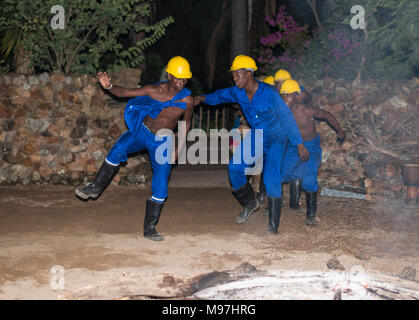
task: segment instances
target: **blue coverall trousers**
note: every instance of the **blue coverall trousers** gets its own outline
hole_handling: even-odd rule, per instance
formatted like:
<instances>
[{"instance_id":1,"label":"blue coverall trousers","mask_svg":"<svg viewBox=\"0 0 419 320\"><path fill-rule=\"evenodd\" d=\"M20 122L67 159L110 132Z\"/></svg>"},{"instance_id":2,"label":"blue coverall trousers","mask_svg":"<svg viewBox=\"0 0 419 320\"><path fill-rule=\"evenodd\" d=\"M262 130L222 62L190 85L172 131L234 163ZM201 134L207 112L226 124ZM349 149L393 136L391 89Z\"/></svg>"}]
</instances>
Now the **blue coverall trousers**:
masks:
<instances>
[{"instance_id":1,"label":"blue coverall trousers","mask_svg":"<svg viewBox=\"0 0 419 320\"><path fill-rule=\"evenodd\" d=\"M257 163L263 164L259 171L251 174L257 174L263 171L264 172L263 179L268 197L273 197L277 198L282 197L281 176L281 170L282 162L285 153L286 139L264 139L262 141L256 137L254 129L251 129L247 135L242 140L235 153L240 152L243 154L243 149L251 147L252 155L256 156L254 163L247 163L245 157L241 156L241 161L238 163L234 163L240 157L236 154L231 158L228 166L230 182L234 191L239 189L247 183L248 177L245 172ZM259 154L255 154L255 149L256 143L263 143L263 151Z\"/></svg>"},{"instance_id":2,"label":"blue coverall trousers","mask_svg":"<svg viewBox=\"0 0 419 320\"><path fill-rule=\"evenodd\" d=\"M162 161L162 159L156 158L156 149L164 143L172 144L172 136L158 137L142 124L138 134L134 136L130 131L128 131L121 135L109 152L106 158L107 162L112 165L118 165L122 162L126 162L128 155L144 149L148 150L153 173L152 180L152 195L151 199L157 202L164 202L168 194L168 184L171 168L170 162L166 161ZM166 149L171 150L171 146ZM166 157L167 157L167 154L162 154Z\"/></svg>"},{"instance_id":3,"label":"blue coverall trousers","mask_svg":"<svg viewBox=\"0 0 419 320\"><path fill-rule=\"evenodd\" d=\"M302 179L302 189L309 192L316 192L319 188L317 177L318 173L318 169L321 163L322 153L319 134L316 137L303 143L304 145L310 153L308 161L302 161L298 154L298 149L288 143L283 164L282 171L283 183L286 183L293 179L297 178Z\"/></svg>"}]
</instances>

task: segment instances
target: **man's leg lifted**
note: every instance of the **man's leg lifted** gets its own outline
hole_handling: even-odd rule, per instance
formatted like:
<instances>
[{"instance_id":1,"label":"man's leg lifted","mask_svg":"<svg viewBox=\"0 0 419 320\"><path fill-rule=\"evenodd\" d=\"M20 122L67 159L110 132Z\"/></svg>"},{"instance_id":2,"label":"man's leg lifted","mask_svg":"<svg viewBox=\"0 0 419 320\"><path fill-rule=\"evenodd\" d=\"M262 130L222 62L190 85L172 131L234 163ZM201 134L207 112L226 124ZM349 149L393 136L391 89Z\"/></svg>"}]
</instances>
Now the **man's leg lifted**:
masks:
<instances>
[{"instance_id":1,"label":"man's leg lifted","mask_svg":"<svg viewBox=\"0 0 419 320\"><path fill-rule=\"evenodd\" d=\"M105 160L102 165L97 174L94 181L83 188L77 189L75 193L79 197L86 200L90 198L96 199L103 191L113 178L117 171L118 171L119 165L111 165Z\"/></svg>"},{"instance_id":2,"label":"man's leg lifted","mask_svg":"<svg viewBox=\"0 0 419 320\"><path fill-rule=\"evenodd\" d=\"M255 193L251 185L247 182L244 186L237 190L232 192L242 206L244 210L237 215L236 221L239 225L245 222L249 219L250 215L259 209L259 202L257 201Z\"/></svg>"},{"instance_id":3,"label":"man's leg lifted","mask_svg":"<svg viewBox=\"0 0 419 320\"><path fill-rule=\"evenodd\" d=\"M90 198L96 199L111 181L118 170L120 163L127 161L127 155L142 149L144 146L141 140L139 140L132 136L129 131L128 131L121 135L121 136L111 149L96 176L94 181L83 188L77 189L75 193L79 197L86 200Z\"/></svg>"}]
</instances>

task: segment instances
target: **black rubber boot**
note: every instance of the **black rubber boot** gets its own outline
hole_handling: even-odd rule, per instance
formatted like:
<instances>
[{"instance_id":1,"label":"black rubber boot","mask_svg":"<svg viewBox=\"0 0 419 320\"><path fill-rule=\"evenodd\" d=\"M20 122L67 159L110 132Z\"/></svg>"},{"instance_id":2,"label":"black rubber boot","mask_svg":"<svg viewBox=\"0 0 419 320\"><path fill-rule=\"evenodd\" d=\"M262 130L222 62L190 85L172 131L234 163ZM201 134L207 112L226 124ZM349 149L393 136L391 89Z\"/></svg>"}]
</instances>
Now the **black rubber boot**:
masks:
<instances>
[{"instance_id":1,"label":"black rubber boot","mask_svg":"<svg viewBox=\"0 0 419 320\"><path fill-rule=\"evenodd\" d=\"M269 216L269 202L267 208L266 206L263 212L263 216ZM282 206L285 206L284 202L282 201L281 200ZM280 193L282 194L281 199L283 196L283 192ZM269 200L268 194L267 197Z\"/></svg>"},{"instance_id":2,"label":"black rubber boot","mask_svg":"<svg viewBox=\"0 0 419 320\"><path fill-rule=\"evenodd\" d=\"M144 222L144 229L143 233L145 238L155 241L162 241L163 237L155 230L155 227L159 221L160 215L164 205L163 203L158 203L149 199L147 199L146 204L146 210Z\"/></svg>"},{"instance_id":3,"label":"black rubber boot","mask_svg":"<svg viewBox=\"0 0 419 320\"><path fill-rule=\"evenodd\" d=\"M306 225L311 226L315 226L317 225L316 221L317 203L317 192L306 192L306 202L307 206L306 221Z\"/></svg>"},{"instance_id":4,"label":"black rubber boot","mask_svg":"<svg viewBox=\"0 0 419 320\"><path fill-rule=\"evenodd\" d=\"M81 198L86 200L90 198L96 199L102 192L105 188L111 181L118 170L119 166L115 166L111 165L104 161L95 178L93 182L88 184L86 187L79 189L75 190L76 195Z\"/></svg>"},{"instance_id":5,"label":"black rubber boot","mask_svg":"<svg viewBox=\"0 0 419 320\"><path fill-rule=\"evenodd\" d=\"M280 222L280 218L282 205L282 198L272 198L268 197L269 205L269 221L268 228L265 232L266 235L274 235L278 234L278 227Z\"/></svg>"},{"instance_id":6,"label":"black rubber boot","mask_svg":"<svg viewBox=\"0 0 419 320\"><path fill-rule=\"evenodd\" d=\"M256 198L255 193L252 187L248 182L243 187L237 190L232 192L242 206L244 210L237 216L236 221L239 224L246 222L252 213L253 213L259 209L259 204Z\"/></svg>"},{"instance_id":7,"label":"black rubber boot","mask_svg":"<svg viewBox=\"0 0 419 320\"><path fill-rule=\"evenodd\" d=\"M289 204L290 208L299 211L300 206L299 201L302 189L302 179L291 179L290 182L290 197Z\"/></svg>"},{"instance_id":8,"label":"black rubber boot","mask_svg":"<svg viewBox=\"0 0 419 320\"><path fill-rule=\"evenodd\" d=\"M257 193L257 199L259 203L259 205L263 205L265 201L267 196L266 191L265 185L264 185L263 181L263 177L262 175L260 182L258 195Z\"/></svg>"}]
</instances>

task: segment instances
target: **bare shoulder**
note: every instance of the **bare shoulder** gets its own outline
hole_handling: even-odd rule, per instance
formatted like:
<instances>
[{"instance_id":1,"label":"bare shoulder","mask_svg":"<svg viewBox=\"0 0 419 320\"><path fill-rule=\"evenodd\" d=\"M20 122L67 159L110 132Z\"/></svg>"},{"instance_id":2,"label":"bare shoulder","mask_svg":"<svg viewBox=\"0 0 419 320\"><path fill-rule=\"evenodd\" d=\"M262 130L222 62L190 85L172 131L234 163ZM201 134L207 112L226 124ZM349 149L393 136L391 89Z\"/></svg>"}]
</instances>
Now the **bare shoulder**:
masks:
<instances>
[{"instance_id":1,"label":"bare shoulder","mask_svg":"<svg viewBox=\"0 0 419 320\"><path fill-rule=\"evenodd\" d=\"M193 103L193 99L192 95L187 95L189 96L184 97L182 100L187 103Z\"/></svg>"},{"instance_id":2,"label":"bare shoulder","mask_svg":"<svg viewBox=\"0 0 419 320\"><path fill-rule=\"evenodd\" d=\"M187 104L187 109L193 109L194 107L193 97L190 95L185 97L181 100Z\"/></svg>"},{"instance_id":3,"label":"bare shoulder","mask_svg":"<svg viewBox=\"0 0 419 320\"><path fill-rule=\"evenodd\" d=\"M186 96L179 100L179 101L184 102L188 104L191 103L193 104L193 99L192 95L187 95L189 96Z\"/></svg>"},{"instance_id":4,"label":"bare shoulder","mask_svg":"<svg viewBox=\"0 0 419 320\"><path fill-rule=\"evenodd\" d=\"M303 104L305 113L306 113L310 116L315 116L319 114L320 113L322 113L322 109L319 108L315 106L311 105Z\"/></svg>"},{"instance_id":5,"label":"bare shoulder","mask_svg":"<svg viewBox=\"0 0 419 320\"><path fill-rule=\"evenodd\" d=\"M168 84L165 82L161 83L158 83L150 85L150 90L154 93L162 93L168 90Z\"/></svg>"}]
</instances>

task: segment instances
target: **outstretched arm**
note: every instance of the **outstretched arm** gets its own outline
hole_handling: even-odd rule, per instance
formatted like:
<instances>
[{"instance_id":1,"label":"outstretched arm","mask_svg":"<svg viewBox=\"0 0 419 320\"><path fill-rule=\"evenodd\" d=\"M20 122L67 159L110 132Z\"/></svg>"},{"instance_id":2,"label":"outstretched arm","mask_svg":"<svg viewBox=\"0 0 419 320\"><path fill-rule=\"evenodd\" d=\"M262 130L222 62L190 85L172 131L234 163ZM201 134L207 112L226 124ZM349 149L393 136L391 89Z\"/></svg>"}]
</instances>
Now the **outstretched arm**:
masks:
<instances>
[{"instance_id":1,"label":"outstretched arm","mask_svg":"<svg viewBox=\"0 0 419 320\"><path fill-rule=\"evenodd\" d=\"M147 85L140 88L128 89L118 86L114 85L111 83L111 79L107 74L106 72L98 72L97 76L96 77L99 81L102 87L110 92L114 95L118 97L135 97L140 96L149 95L152 87L152 85Z\"/></svg>"},{"instance_id":2,"label":"outstretched arm","mask_svg":"<svg viewBox=\"0 0 419 320\"><path fill-rule=\"evenodd\" d=\"M337 132L338 139L344 140L346 135L342 128L340 126L336 118L329 112L325 110L318 108L312 107L313 112L313 116L314 118L327 121L330 126Z\"/></svg>"},{"instance_id":3,"label":"outstretched arm","mask_svg":"<svg viewBox=\"0 0 419 320\"><path fill-rule=\"evenodd\" d=\"M186 107L183 118L185 120L186 124L186 135L187 135L189 131L191 126L191 122L194 109L194 100L192 96L188 96L179 101L186 103ZM178 146L176 149L172 159L172 163L174 163L178 158L180 151L185 147L184 144L185 140L181 139L180 138Z\"/></svg>"},{"instance_id":4,"label":"outstretched arm","mask_svg":"<svg viewBox=\"0 0 419 320\"><path fill-rule=\"evenodd\" d=\"M235 96L234 91L234 87L228 87L230 88L221 89L209 94L197 96L194 97L194 104L195 106L202 102L204 102L209 105L217 105L223 103L233 103L237 102Z\"/></svg>"}]
</instances>

